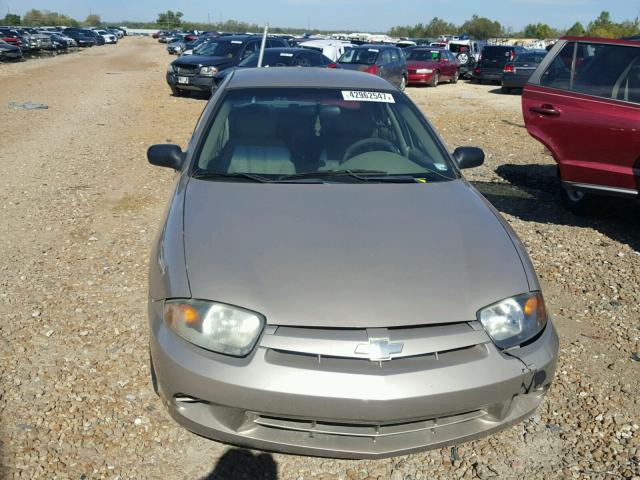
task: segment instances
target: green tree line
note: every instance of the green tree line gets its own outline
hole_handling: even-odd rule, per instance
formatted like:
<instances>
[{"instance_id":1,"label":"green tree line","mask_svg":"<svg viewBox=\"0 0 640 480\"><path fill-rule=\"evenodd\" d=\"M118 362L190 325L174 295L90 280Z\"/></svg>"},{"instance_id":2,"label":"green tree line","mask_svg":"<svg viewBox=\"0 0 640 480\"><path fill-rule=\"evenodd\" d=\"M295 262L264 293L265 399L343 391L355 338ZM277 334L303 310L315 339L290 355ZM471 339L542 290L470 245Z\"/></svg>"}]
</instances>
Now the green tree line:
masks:
<instances>
[{"instance_id":1,"label":"green tree line","mask_svg":"<svg viewBox=\"0 0 640 480\"><path fill-rule=\"evenodd\" d=\"M436 17L426 24L420 23L413 26L396 26L389 31L389 35L395 37L428 38L443 35L453 35L465 33L475 38L482 39L497 37L520 37L544 39L558 37L564 35L616 38L640 34L640 18L618 22L612 21L609 11L603 11L596 19L588 23L586 29L579 21L567 29L555 28L545 23L527 24L521 32L515 32L511 29L502 25L497 21L476 15L459 26Z\"/></svg>"}]
</instances>

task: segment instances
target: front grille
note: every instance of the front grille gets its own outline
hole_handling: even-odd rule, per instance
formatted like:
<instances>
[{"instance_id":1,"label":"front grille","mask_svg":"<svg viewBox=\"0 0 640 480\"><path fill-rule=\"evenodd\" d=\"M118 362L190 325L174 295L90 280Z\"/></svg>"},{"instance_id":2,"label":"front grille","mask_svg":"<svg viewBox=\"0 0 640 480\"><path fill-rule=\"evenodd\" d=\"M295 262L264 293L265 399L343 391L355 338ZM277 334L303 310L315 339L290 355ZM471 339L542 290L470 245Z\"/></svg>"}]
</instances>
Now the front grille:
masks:
<instances>
[{"instance_id":1,"label":"front grille","mask_svg":"<svg viewBox=\"0 0 640 480\"><path fill-rule=\"evenodd\" d=\"M468 363L484 358L488 353L486 345L491 340L477 322L463 322L454 324L384 329L336 329L293 327L271 327L261 339L260 346L266 349L265 360L271 364L291 366L308 369L367 374L385 374L380 368L387 367L389 371L395 373L424 370ZM382 339L383 347L383 355L376 345L377 339Z\"/></svg>"},{"instance_id":2,"label":"front grille","mask_svg":"<svg viewBox=\"0 0 640 480\"><path fill-rule=\"evenodd\" d=\"M181 75L190 76L195 75L199 72L199 67L197 66L175 66L174 69L176 74Z\"/></svg>"},{"instance_id":3,"label":"front grille","mask_svg":"<svg viewBox=\"0 0 640 480\"><path fill-rule=\"evenodd\" d=\"M319 435L350 437L363 437L375 440L381 438L407 434L424 431L435 432L438 428L468 421L486 416L486 412L481 410L474 411L437 418L432 418L385 424L375 424L367 423L363 424L332 421L279 417L257 414L253 420L256 424L269 428L287 431L303 432L312 437Z\"/></svg>"}]
</instances>

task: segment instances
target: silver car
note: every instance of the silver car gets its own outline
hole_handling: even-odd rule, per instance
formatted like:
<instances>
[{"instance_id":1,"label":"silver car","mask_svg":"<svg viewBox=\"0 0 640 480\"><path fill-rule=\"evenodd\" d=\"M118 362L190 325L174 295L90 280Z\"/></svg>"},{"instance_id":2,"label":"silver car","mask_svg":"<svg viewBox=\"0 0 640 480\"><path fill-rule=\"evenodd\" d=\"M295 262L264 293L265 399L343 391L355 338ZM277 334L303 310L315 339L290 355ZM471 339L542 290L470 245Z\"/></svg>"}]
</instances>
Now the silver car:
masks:
<instances>
[{"instance_id":1,"label":"silver car","mask_svg":"<svg viewBox=\"0 0 640 480\"><path fill-rule=\"evenodd\" d=\"M177 169L175 188L150 261L149 302L151 367L153 384L174 419L191 431L215 440L267 450L333 457L358 458L391 456L466 441L522 421L538 407L553 380L559 341L548 314L534 269L521 243L506 222L461 175L459 170L480 165L485 155L478 148L462 147L449 154L429 123L406 95L378 76L343 70L265 68L237 70L228 76L206 106L186 152L174 145L153 145L147 153L151 164Z\"/></svg>"}]
</instances>

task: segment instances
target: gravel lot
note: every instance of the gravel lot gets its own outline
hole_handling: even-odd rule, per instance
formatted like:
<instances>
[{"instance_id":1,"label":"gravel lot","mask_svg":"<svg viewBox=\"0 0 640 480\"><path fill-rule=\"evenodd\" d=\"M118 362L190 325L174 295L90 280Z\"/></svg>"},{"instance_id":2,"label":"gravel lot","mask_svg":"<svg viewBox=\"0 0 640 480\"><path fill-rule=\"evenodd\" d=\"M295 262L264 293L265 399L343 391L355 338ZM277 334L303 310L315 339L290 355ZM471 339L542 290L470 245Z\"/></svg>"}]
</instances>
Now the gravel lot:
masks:
<instances>
[{"instance_id":1,"label":"gravel lot","mask_svg":"<svg viewBox=\"0 0 640 480\"><path fill-rule=\"evenodd\" d=\"M0 231L0 478L88 479L92 478L327 479L538 478L640 478L640 209L631 203L607 201L598 215L583 220L567 213L560 207L553 162L541 145L528 136L522 122L519 95L500 95L496 86L461 84L409 90L409 95L423 108L451 149L464 144L485 148L487 163L467 176L513 225L531 254L562 341L558 375L547 400L530 420L492 437L446 449L376 461L344 461L245 451L194 436L171 421L150 387L147 350L146 279L149 250L170 192L172 173L147 165L145 152L150 143L173 142L185 146L205 101L171 97L163 75L169 59L163 46L150 39L127 38L117 45L90 49L73 55L0 66L0 109L3 121L0 137L0 196L3 220ZM45 103L49 110L9 109L10 101Z\"/></svg>"}]
</instances>

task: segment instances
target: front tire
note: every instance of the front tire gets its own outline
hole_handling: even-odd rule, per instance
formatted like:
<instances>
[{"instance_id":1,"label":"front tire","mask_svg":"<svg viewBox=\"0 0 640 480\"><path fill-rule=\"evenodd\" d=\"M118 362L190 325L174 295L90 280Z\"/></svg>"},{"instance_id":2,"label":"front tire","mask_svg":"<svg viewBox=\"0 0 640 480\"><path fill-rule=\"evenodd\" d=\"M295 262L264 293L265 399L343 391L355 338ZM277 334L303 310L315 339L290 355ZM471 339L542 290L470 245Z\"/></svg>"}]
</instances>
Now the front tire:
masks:
<instances>
[{"instance_id":1,"label":"front tire","mask_svg":"<svg viewBox=\"0 0 640 480\"><path fill-rule=\"evenodd\" d=\"M453 76L451 82L452 84L456 84L458 82L459 78L459 73L460 72L456 71Z\"/></svg>"},{"instance_id":2,"label":"front tire","mask_svg":"<svg viewBox=\"0 0 640 480\"><path fill-rule=\"evenodd\" d=\"M173 86L170 86L172 94L175 97L182 97L183 95L182 91L179 89Z\"/></svg>"},{"instance_id":3,"label":"front tire","mask_svg":"<svg viewBox=\"0 0 640 480\"><path fill-rule=\"evenodd\" d=\"M432 87L437 87L437 86L439 83L439 72L435 72L432 78L430 85Z\"/></svg>"},{"instance_id":4,"label":"front tire","mask_svg":"<svg viewBox=\"0 0 640 480\"><path fill-rule=\"evenodd\" d=\"M407 81L405 77L403 76L402 76L399 88L402 92L403 91L406 89Z\"/></svg>"},{"instance_id":5,"label":"front tire","mask_svg":"<svg viewBox=\"0 0 640 480\"><path fill-rule=\"evenodd\" d=\"M586 192L563 186L561 190L561 199L564 206L571 212L576 215L583 216L589 213L593 210L594 202L594 195Z\"/></svg>"}]
</instances>

